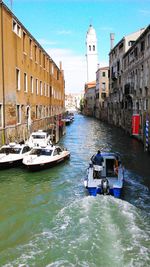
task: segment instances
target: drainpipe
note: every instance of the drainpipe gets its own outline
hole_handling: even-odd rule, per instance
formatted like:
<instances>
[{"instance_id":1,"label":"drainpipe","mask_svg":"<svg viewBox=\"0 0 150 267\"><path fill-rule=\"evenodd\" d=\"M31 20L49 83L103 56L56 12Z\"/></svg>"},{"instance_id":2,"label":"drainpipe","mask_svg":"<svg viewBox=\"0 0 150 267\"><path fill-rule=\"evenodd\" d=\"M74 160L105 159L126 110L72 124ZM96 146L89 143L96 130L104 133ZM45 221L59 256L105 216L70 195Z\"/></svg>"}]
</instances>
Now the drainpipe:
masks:
<instances>
[{"instance_id":1,"label":"drainpipe","mask_svg":"<svg viewBox=\"0 0 150 267\"><path fill-rule=\"evenodd\" d=\"M1 35L2 33L1 40L1 45L2 51L1 49L2 57L2 84L3 100L3 122L2 137L2 142L4 145L5 141L5 88L4 73L4 51L3 36L3 3L1 3Z\"/></svg>"}]
</instances>

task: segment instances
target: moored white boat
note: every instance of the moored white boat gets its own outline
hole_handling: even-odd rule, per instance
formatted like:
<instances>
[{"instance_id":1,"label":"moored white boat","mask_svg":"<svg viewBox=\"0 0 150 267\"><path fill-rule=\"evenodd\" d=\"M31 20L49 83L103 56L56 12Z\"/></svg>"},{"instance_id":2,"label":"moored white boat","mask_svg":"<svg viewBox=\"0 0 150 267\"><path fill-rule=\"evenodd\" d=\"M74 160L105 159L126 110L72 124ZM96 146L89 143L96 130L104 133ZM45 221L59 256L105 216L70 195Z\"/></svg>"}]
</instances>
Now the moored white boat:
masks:
<instances>
[{"instance_id":1,"label":"moored white boat","mask_svg":"<svg viewBox=\"0 0 150 267\"><path fill-rule=\"evenodd\" d=\"M32 148L32 149L28 156L24 158L23 163L29 170L33 171L37 171L43 169L49 168L58 164L59 163L64 161L70 157L70 152L66 149L61 148L60 146L48 145L47 146L43 147L45 146L37 147L37 146Z\"/></svg>"},{"instance_id":2,"label":"moored white boat","mask_svg":"<svg viewBox=\"0 0 150 267\"><path fill-rule=\"evenodd\" d=\"M61 119L62 122L65 122L66 125L68 125L72 122L70 118L68 117Z\"/></svg>"},{"instance_id":3,"label":"moored white boat","mask_svg":"<svg viewBox=\"0 0 150 267\"><path fill-rule=\"evenodd\" d=\"M118 198L121 196L121 192L123 187L124 172L124 168L122 166L120 156L118 153L106 152L102 152L101 154L102 160L102 165L94 164L93 160L90 161L89 167L87 171L87 176L84 181L84 185L88 190L89 194L95 196L98 194L102 194L107 195L109 194L114 196ZM94 157L91 158L93 159Z\"/></svg>"},{"instance_id":4,"label":"moored white boat","mask_svg":"<svg viewBox=\"0 0 150 267\"><path fill-rule=\"evenodd\" d=\"M3 145L0 149L0 169L4 169L12 167L14 167L18 166L22 164L22 161L25 155L29 154L30 148L29 146L25 144L10 143L7 145Z\"/></svg>"},{"instance_id":5,"label":"moored white boat","mask_svg":"<svg viewBox=\"0 0 150 267\"><path fill-rule=\"evenodd\" d=\"M26 141L26 145L27 144L31 147L38 146L42 146L40 145L44 146L48 144L52 144L51 140L51 136L45 131L41 130L39 130L35 132L32 132L29 138L30 139Z\"/></svg>"}]
</instances>

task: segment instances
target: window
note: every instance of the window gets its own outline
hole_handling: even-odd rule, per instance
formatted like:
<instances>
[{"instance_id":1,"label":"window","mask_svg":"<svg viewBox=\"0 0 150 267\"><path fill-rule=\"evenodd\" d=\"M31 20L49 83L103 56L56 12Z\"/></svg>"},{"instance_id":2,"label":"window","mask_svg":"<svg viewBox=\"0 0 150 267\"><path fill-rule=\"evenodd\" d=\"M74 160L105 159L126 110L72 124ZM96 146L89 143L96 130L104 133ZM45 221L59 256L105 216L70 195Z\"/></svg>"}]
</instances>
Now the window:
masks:
<instances>
[{"instance_id":1,"label":"window","mask_svg":"<svg viewBox=\"0 0 150 267\"><path fill-rule=\"evenodd\" d=\"M23 52L26 53L26 34L27 33L23 32Z\"/></svg>"},{"instance_id":2,"label":"window","mask_svg":"<svg viewBox=\"0 0 150 267\"><path fill-rule=\"evenodd\" d=\"M105 77L106 76L105 72L102 72L102 77Z\"/></svg>"},{"instance_id":3,"label":"window","mask_svg":"<svg viewBox=\"0 0 150 267\"><path fill-rule=\"evenodd\" d=\"M35 55L34 56L36 64L37 62L37 46L35 44L34 51Z\"/></svg>"},{"instance_id":4,"label":"window","mask_svg":"<svg viewBox=\"0 0 150 267\"><path fill-rule=\"evenodd\" d=\"M48 118L48 111L49 111L47 106L46 109L46 115Z\"/></svg>"},{"instance_id":5,"label":"window","mask_svg":"<svg viewBox=\"0 0 150 267\"><path fill-rule=\"evenodd\" d=\"M148 110L148 99L145 99L144 102L144 110Z\"/></svg>"},{"instance_id":6,"label":"window","mask_svg":"<svg viewBox=\"0 0 150 267\"><path fill-rule=\"evenodd\" d=\"M17 67L16 70L16 90L18 90L19 92L20 88L20 71Z\"/></svg>"},{"instance_id":7,"label":"window","mask_svg":"<svg viewBox=\"0 0 150 267\"><path fill-rule=\"evenodd\" d=\"M27 92L27 75L28 74L24 73L24 92Z\"/></svg>"},{"instance_id":8,"label":"window","mask_svg":"<svg viewBox=\"0 0 150 267\"><path fill-rule=\"evenodd\" d=\"M57 149L55 149L53 155L54 156L58 155L58 153Z\"/></svg>"},{"instance_id":9,"label":"window","mask_svg":"<svg viewBox=\"0 0 150 267\"><path fill-rule=\"evenodd\" d=\"M57 70L57 80L59 80L59 70Z\"/></svg>"},{"instance_id":10,"label":"window","mask_svg":"<svg viewBox=\"0 0 150 267\"><path fill-rule=\"evenodd\" d=\"M134 56L137 57L138 55L138 47L135 47L134 52Z\"/></svg>"},{"instance_id":11,"label":"window","mask_svg":"<svg viewBox=\"0 0 150 267\"><path fill-rule=\"evenodd\" d=\"M39 63L41 67L42 59L41 61L42 53L40 49L39 54Z\"/></svg>"},{"instance_id":12,"label":"window","mask_svg":"<svg viewBox=\"0 0 150 267\"><path fill-rule=\"evenodd\" d=\"M31 76L30 79L30 90L33 95L33 76Z\"/></svg>"},{"instance_id":13,"label":"window","mask_svg":"<svg viewBox=\"0 0 150 267\"><path fill-rule=\"evenodd\" d=\"M16 109L17 108L16 112L18 113L16 115L17 123L21 123L21 109L20 105L17 105Z\"/></svg>"},{"instance_id":14,"label":"window","mask_svg":"<svg viewBox=\"0 0 150 267\"><path fill-rule=\"evenodd\" d=\"M45 70L45 55L43 53L43 67Z\"/></svg>"},{"instance_id":15,"label":"window","mask_svg":"<svg viewBox=\"0 0 150 267\"><path fill-rule=\"evenodd\" d=\"M21 37L21 28L19 24L14 20L12 22L12 28L15 33L20 37Z\"/></svg>"},{"instance_id":16,"label":"window","mask_svg":"<svg viewBox=\"0 0 150 267\"><path fill-rule=\"evenodd\" d=\"M42 89L42 81L40 81L40 95L42 95L43 94Z\"/></svg>"},{"instance_id":17,"label":"window","mask_svg":"<svg viewBox=\"0 0 150 267\"><path fill-rule=\"evenodd\" d=\"M136 41L131 40L128 42L128 46L132 46L135 42Z\"/></svg>"},{"instance_id":18,"label":"window","mask_svg":"<svg viewBox=\"0 0 150 267\"><path fill-rule=\"evenodd\" d=\"M36 113L35 116L37 120L38 118L38 105L36 105Z\"/></svg>"},{"instance_id":19,"label":"window","mask_svg":"<svg viewBox=\"0 0 150 267\"><path fill-rule=\"evenodd\" d=\"M46 110L44 105L43 110L43 117L47 116L46 115L45 113L47 112L45 112Z\"/></svg>"},{"instance_id":20,"label":"window","mask_svg":"<svg viewBox=\"0 0 150 267\"><path fill-rule=\"evenodd\" d=\"M102 90L105 91L106 89L106 83L102 83Z\"/></svg>"},{"instance_id":21,"label":"window","mask_svg":"<svg viewBox=\"0 0 150 267\"><path fill-rule=\"evenodd\" d=\"M17 34L20 38L21 34L21 28L17 23Z\"/></svg>"},{"instance_id":22,"label":"window","mask_svg":"<svg viewBox=\"0 0 150 267\"><path fill-rule=\"evenodd\" d=\"M38 79L36 79L36 95L38 95Z\"/></svg>"},{"instance_id":23,"label":"window","mask_svg":"<svg viewBox=\"0 0 150 267\"><path fill-rule=\"evenodd\" d=\"M47 83L47 97L49 97L49 87Z\"/></svg>"},{"instance_id":24,"label":"window","mask_svg":"<svg viewBox=\"0 0 150 267\"><path fill-rule=\"evenodd\" d=\"M49 58L47 58L47 73L49 70Z\"/></svg>"},{"instance_id":25,"label":"window","mask_svg":"<svg viewBox=\"0 0 150 267\"><path fill-rule=\"evenodd\" d=\"M30 52L30 58L32 58L32 40L30 38L29 42Z\"/></svg>"},{"instance_id":26,"label":"window","mask_svg":"<svg viewBox=\"0 0 150 267\"><path fill-rule=\"evenodd\" d=\"M23 149L22 153L26 153L30 151L31 150L29 146L25 146Z\"/></svg>"},{"instance_id":27,"label":"window","mask_svg":"<svg viewBox=\"0 0 150 267\"><path fill-rule=\"evenodd\" d=\"M141 43L141 52L145 50L145 42L143 40Z\"/></svg>"},{"instance_id":28,"label":"window","mask_svg":"<svg viewBox=\"0 0 150 267\"><path fill-rule=\"evenodd\" d=\"M89 51L91 51L91 45L89 45Z\"/></svg>"},{"instance_id":29,"label":"window","mask_svg":"<svg viewBox=\"0 0 150 267\"><path fill-rule=\"evenodd\" d=\"M52 87L50 85L49 90L49 97L53 96L52 95Z\"/></svg>"},{"instance_id":30,"label":"window","mask_svg":"<svg viewBox=\"0 0 150 267\"><path fill-rule=\"evenodd\" d=\"M39 108L39 118L42 118L42 105L40 105Z\"/></svg>"},{"instance_id":31,"label":"window","mask_svg":"<svg viewBox=\"0 0 150 267\"><path fill-rule=\"evenodd\" d=\"M93 51L95 51L95 45L93 45Z\"/></svg>"},{"instance_id":32,"label":"window","mask_svg":"<svg viewBox=\"0 0 150 267\"><path fill-rule=\"evenodd\" d=\"M46 83L44 83L44 96L46 96Z\"/></svg>"},{"instance_id":33,"label":"window","mask_svg":"<svg viewBox=\"0 0 150 267\"><path fill-rule=\"evenodd\" d=\"M17 31L17 23L14 19L13 21L13 25L12 23L13 30L16 34Z\"/></svg>"},{"instance_id":34,"label":"window","mask_svg":"<svg viewBox=\"0 0 150 267\"><path fill-rule=\"evenodd\" d=\"M3 125L2 120L2 104L0 104L0 129Z\"/></svg>"},{"instance_id":35,"label":"window","mask_svg":"<svg viewBox=\"0 0 150 267\"><path fill-rule=\"evenodd\" d=\"M51 74L54 74L54 67L52 63Z\"/></svg>"}]
</instances>

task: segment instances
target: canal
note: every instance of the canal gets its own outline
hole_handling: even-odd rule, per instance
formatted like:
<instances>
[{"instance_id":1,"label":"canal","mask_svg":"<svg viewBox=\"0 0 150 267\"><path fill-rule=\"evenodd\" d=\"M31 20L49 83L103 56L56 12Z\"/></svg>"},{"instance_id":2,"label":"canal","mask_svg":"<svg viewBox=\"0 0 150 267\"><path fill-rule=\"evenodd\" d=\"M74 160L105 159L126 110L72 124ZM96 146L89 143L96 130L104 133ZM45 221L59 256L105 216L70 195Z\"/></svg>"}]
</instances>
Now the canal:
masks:
<instances>
[{"instance_id":1,"label":"canal","mask_svg":"<svg viewBox=\"0 0 150 267\"><path fill-rule=\"evenodd\" d=\"M142 144L133 139L125 134L122 130L114 128L97 120L80 115L76 115L73 123L66 128L66 134L62 139L60 143L69 149L71 153L70 160L54 168L36 173L31 173L21 168L11 169L0 172L0 266L15 267L21 266L50 267L149 267L150 265L150 196L149 192L150 186L150 155L144 153ZM89 197L83 185L83 180L85 176L88 165L89 159L99 148L116 151L120 152L125 166L125 181L121 199L116 199L110 196L105 196Z\"/></svg>"}]
</instances>

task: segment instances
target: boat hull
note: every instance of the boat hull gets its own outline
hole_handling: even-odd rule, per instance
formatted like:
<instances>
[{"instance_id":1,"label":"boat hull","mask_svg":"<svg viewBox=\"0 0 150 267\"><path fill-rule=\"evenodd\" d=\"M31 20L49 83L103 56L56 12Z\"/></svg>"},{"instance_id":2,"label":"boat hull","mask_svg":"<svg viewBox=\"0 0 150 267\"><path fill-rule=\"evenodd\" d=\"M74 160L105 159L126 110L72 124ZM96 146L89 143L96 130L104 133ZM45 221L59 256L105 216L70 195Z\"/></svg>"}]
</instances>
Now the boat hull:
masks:
<instances>
[{"instance_id":1,"label":"boat hull","mask_svg":"<svg viewBox=\"0 0 150 267\"><path fill-rule=\"evenodd\" d=\"M12 160L5 162L0 162L0 170L7 169L8 168L17 167L22 165L22 159L18 159L20 160Z\"/></svg>"},{"instance_id":2,"label":"boat hull","mask_svg":"<svg viewBox=\"0 0 150 267\"><path fill-rule=\"evenodd\" d=\"M44 163L44 162L37 164L31 164L25 165L28 169L29 170L33 172L34 172L50 168L55 166L63 162L68 159L69 159L70 155L71 154L69 154L65 156L56 160L47 162Z\"/></svg>"},{"instance_id":3,"label":"boat hull","mask_svg":"<svg viewBox=\"0 0 150 267\"><path fill-rule=\"evenodd\" d=\"M98 194L103 194L102 189L99 187L87 187L89 194L89 195L94 196L96 196ZM111 188L109 191L108 195L111 195L117 198L120 198L121 194L122 188Z\"/></svg>"}]
</instances>

